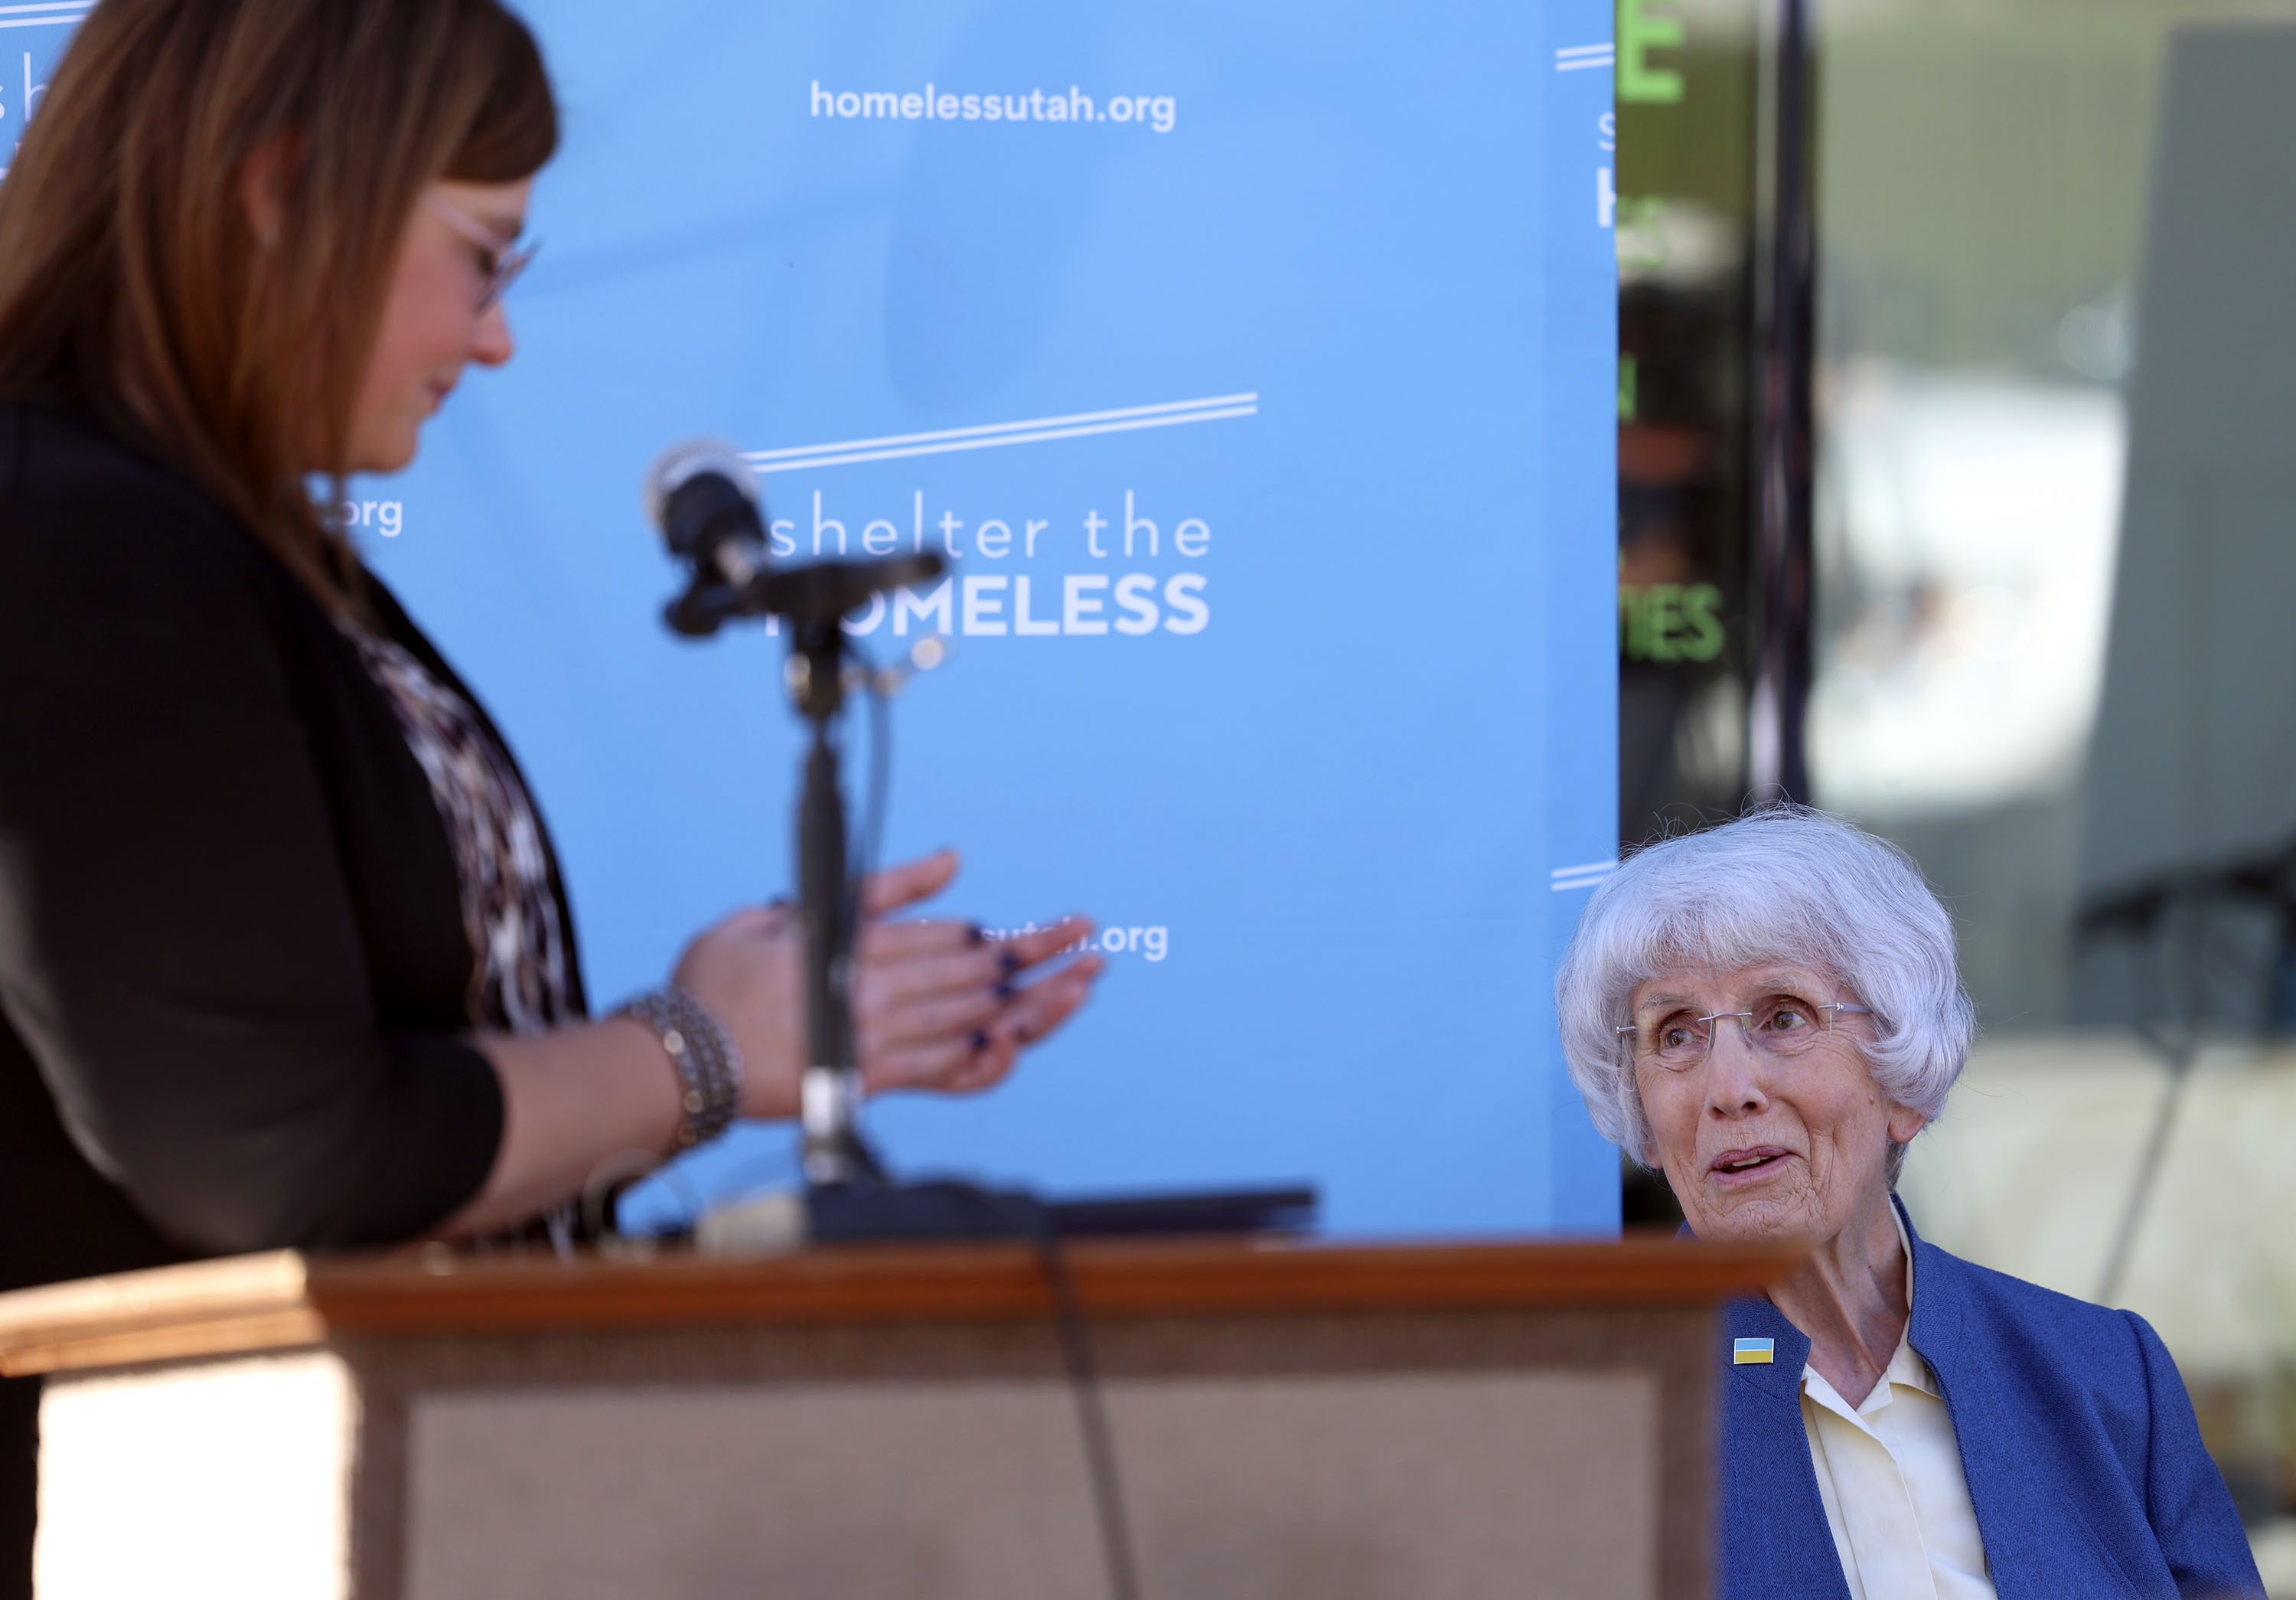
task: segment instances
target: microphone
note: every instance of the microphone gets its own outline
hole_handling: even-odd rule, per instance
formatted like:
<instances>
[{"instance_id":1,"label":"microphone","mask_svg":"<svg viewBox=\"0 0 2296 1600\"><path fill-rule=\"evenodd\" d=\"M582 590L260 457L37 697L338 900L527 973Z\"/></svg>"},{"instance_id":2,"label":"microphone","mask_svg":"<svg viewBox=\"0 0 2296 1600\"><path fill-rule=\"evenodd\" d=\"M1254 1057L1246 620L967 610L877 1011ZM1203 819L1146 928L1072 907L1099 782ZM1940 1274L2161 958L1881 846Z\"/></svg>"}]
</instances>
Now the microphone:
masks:
<instances>
[{"instance_id":1,"label":"microphone","mask_svg":"<svg viewBox=\"0 0 2296 1600\"><path fill-rule=\"evenodd\" d=\"M871 562L822 561L795 569L772 572L762 504L750 464L733 447L715 439L699 437L671 445L651 465L644 482L645 508L673 555L692 569L688 588L663 609L669 628L689 638L709 636L731 618L772 614L787 619L804 635L835 628L840 619L883 590L930 580L946 570L943 559L931 551Z\"/></svg>"},{"instance_id":2,"label":"microphone","mask_svg":"<svg viewBox=\"0 0 2296 1600\"><path fill-rule=\"evenodd\" d=\"M709 438L694 438L674 444L660 454L647 472L643 492L649 519L660 532L671 554L693 570L688 590L664 608L665 621L674 631L692 638L710 636L731 616L756 614L766 608L761 588L769 559L758 490L748 463L733 447Z\"/></svg>"}]
</instances>

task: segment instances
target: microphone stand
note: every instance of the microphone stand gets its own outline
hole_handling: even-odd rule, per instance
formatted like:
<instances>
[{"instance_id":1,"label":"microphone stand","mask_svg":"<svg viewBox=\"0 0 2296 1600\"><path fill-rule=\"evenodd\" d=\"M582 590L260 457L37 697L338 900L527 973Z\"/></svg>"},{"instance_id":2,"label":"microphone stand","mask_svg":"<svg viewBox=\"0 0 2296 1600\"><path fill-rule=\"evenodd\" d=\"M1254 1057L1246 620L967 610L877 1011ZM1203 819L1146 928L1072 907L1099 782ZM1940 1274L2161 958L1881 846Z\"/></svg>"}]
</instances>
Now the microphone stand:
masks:
<instances>
[{"instance_id":1,"label":"microphone stand","mask_svg":"<svg viewBox=\"0 0 2296 1600\"><path fill-rule=\"evenodd\" d=\"M810 1186L883 1182L884 1169L859 1130L858 1112L863 1095L855 1057L850 989L860 887L849 881L848 826L834 724L844 705L845 640L838 614L822 618L792 596L781 612L792 626L785 679L791 700L812 730L799 810L798 844L800 915L806 936L809 1054L800 1082L801 1169Z\"/></svg>"},{"instance_id":2,"label":"microphone stand","mask_svg":"<svg viewBox=\"0 0 2296 1600\"><path fill-rule=\"evenodd\" d=\"M808 1060L800 1079L801 1163L810 1206L817 1196L890 1189L884 1169L859 1129L859 1109L864 1095L856 1061L849 987L859 919L859 885L851 882L848 825L835 729L845 705L849 652L841 619L875 594L937 578L946 566L939 554L927 553L870 562L825 562L793 570L768 570L721 532L715 541L706 516L690 546L673 539L673 551L695 562L693 580L663 611L670 629L687 637L709 636L728 620L769 615L787 620L791 639L783 677L792 702L812 730L797 822L800 915L807 951ZM718 512L737 526L756 515L736 488L704 483L701 493L716 495Z\"/></svg>"},{"instance_id":3,"label":"microphone stand","mask_svg":"<svg viewBox=\"0 0 2296 1600\"><path fill-rule=\"evenodd\" d=\"M859 1129L859 1110L864 1094L856 1060L850 989L862 887L851 880L849 829L835 728L847 702L845 678L849 652L840 620L873 594L937 577L945 565L937 554L919 555L869 563L829 562L764 575L745 587L742 606L785 619L791 637L783 676L791 702L811 730L798 818L798 858L800 915L806 939L809 1054L800 1083L801 1168L810 1191L876 1189L888 1185L884 1168Z\"/></svg>"},{"instance_id":4,"label":"microphone stand","mask_svg":"<svg viewBox=\"0 0 2296 1600\"><path fill-rule=\"evenodd\" d=\"M771 571L680 551L696 562L693 582L663 613L673 632L700 638L734 619L774 614L790 624L791 643L783 678L792 702L811 729L797 822L800 915L806 939L809 1054L800 1082L801 1167L805 1181L805 1237L816 1241L1006 1237L1034 1238L1059 1284L1058 1238L1064 1234L1133 1235L1178 1232L1295 1232L1311 1226L1317 1198L1312 1186L1048 1202L1025 1191L994 1189L956 1181L899 1183L893 1180L859 1128L864 1090L856 1062L850 987L860 916L860 886L851 882L847 816L835 729L846 705L847 644L841 619L874 595L939 578L947 563L931 552L870 562L828 562Z\"/></svg>"},{"instance_id":5,"label":"microphone stand","mask_svg":"<svg viewBox=\"0 0 2296 1600\"><path fill-rule=\"evenodd\" d=\"M1032 1196L956 1183L897 1184L868 1143L859 1126L864 1088L857 1064L851 1008L854 942L859 931L861 886L851 880L847 815L835 727L846 704L847 643L841 619L875 593L936 578L946 564L934 554L864 563L832 562L764 574L729 595L742 612L775 614L788 622L791 640L783 674L792 702L811 729L798 817L800 918L806 933L809 1056L800 1084L801 1169L806 1181L806 1235L815 1241L1032 1235L1045 1226L1042 1205Z\"/></svg>"}]
</instances>

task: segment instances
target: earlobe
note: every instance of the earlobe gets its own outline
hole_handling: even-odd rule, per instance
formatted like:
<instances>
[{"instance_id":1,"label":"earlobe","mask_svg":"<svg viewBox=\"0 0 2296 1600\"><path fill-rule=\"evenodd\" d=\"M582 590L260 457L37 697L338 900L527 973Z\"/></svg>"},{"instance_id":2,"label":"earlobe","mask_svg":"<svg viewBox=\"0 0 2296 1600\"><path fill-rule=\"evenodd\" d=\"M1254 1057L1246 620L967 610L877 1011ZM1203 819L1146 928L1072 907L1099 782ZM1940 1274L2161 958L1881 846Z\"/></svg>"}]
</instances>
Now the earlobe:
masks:
<instances>
[{"instance_id":1,"label":"earlobe","mask_svg":"<svg viewBox=\"0 0 2296 1600\"><path fill-rule=\"evenodd\" d=\"M1921 1112L1900 1106L1893 1106L1888 1122L1889 1134L1891 1140L1899 1145L1908 1145L1927 1125L1929 1118Z\"/></svg>"},{"instance_id":2,"label":"earlobe","mask_svg":"<svg viewBox=\"0 0 2296 1600\"><path fill-rule=\"evenodd\" d=\"M240 168L239 195L242 214L251 234L265 250L277 247L287 210L289 180L297 152L294 136L283 132L269 135L251 148Z\"/></svg>"}]
</instances>

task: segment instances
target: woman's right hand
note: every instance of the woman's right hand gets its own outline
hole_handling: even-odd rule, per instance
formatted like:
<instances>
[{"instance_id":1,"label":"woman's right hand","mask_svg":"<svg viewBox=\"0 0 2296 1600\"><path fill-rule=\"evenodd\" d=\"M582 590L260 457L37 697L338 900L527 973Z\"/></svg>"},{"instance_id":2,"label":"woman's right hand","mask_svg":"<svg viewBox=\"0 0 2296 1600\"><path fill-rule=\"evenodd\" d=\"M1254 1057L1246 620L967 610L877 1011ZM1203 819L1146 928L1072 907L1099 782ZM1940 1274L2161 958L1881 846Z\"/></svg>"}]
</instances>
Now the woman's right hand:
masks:
<instances>
[{"instance_id":1,"label":"woman's right hand","mask_svg":"<svg viewBox=\"0 0 2296 1600\"><path fill-rule=\"evenodd\" d=\"M954 879L959 865L955 852L947 850L875 874L865 886L866 923L857 941L853 1002L857 1061L870 1093L905 1088L967 1094L990 1087L1010 1073L1021 1053L1054 1032L1087 1000L1105 962L1095 953L1055 967L1047 964L1088 940L1095 929L1088 919L1072 916L1002 939L987 939L978 924L946 918L890 920L887 915L937 895Z\"/></svg>"},{"instance_id":2,"label":"woman's right hand","mask_svg":"<svg viewBox=\"0 0 2296 1600\"><path fill-rule=\"evenodd\" d=\"M1104 964L1090 953L1032 983L1021 981L1089 937L1092 923L1071 917L1005 941L986 941L971 923L947 919L884 920L885 914L936 894L956 874L956 856L946 851L878 873L865 887L865 923L857 938L851 997L857 1063L870 1092L906 1087L963 1093L987 1088L1009 1073L1021 1051L1055 1031L1087 998ZM738 911L697 937L681 956L672 980L709 1010L732 1035L744 1063L742 1114L754 1119L796 1116L810 1046L806 1007L806 952L801 923L794 907L779 904Z\"/></svg>"}]
</instances>

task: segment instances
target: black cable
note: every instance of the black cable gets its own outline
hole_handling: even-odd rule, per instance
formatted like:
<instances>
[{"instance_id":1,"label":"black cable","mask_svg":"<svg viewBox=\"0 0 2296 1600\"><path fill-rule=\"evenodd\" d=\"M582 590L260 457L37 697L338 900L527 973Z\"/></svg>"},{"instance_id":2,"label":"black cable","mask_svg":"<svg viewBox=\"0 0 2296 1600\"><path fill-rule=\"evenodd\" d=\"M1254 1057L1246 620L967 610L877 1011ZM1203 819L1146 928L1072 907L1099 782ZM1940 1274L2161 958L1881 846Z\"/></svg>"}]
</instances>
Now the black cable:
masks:
<instances>
[{"instance_id":1,"label":"black cable","mask_svg":"<svg viewBox=\"0 0 2296 1600\"><path fill-rule=\"evenodd\" d=\"M1136 1570L1113 1437L1108 1421L1091 1336L1050 1209L1034 1197L999 1195L971 1185L948 1185L998 1214L1005 1225L1034 1240L1054 1302L1056 1322L1087 1464L1111 1600L1139 1600ZM871 755L864 823L854 842L849 874L849 925L859 931L863 887L880 857L890 785L890 734L889 705L872 661L849 640L847 647L858 663L869 707Z\"/></svg>"},{"instance_id":2,"label":"black cable","mask_svg":"<svg viewBox=\"0 0 2296 1600\"><path fill-rule=\"evenodd\" d=\"M2198 1016L2187 1015L2184 1039L2176 1038L2177 1021L2172 1007L2160 1003L2156 950L2139 948L2133 952L2136 1013L2133 1030L2140 1039L2161 1056L2169 1079L2145 1134L2118 1222L2110 1241L2096 1300L2109 1306L2117 1299L2143 1223L2181 1104L2183 1089L2198 1045ZM2138 925L2144 934L2167 934L2157 924L2160 913L2169 906L2165 899L2145 913Z\"/></svg>"},{"instance_id":3,"label":"black cable","mask_svg":"<svg viewBox=\"0 0 2296 1600\"><path fill-rule=\"evenodd\" d=\"M848 877L848 920L857 934L861 927L866 882L881 862L890 788L890 734L889 704L873 662L849 638L846 648L858 666L864 696L868 705L870 758L863 823L853 841Z\"/></svg>"},{"instance_id":4,"label":"black cable","mask_svg":"<svg viewBox=\"0 0 2296 1600\"><path fill-rule=\"evenodd\" d=\"M2166 1050L2169 1079L2152 1120L2108 1256L2097 1302L2110 1306L2117 1301L2133 1251L2165 1160L2191 1077L2195 1051L2188 1048Z\"/></svg>"},{"instance_id":5,"label":"black cable","mask_svg":"<svg viewBox=\"0 0 2296 1600\"><path fill-rule=\"evenodd\" d=\"M1109 1425L1090 1333L1053 1218L1042 1202L1033 1203L1036 1243L1054 1298L1071 1391L1076 1405L1095 1505L1111 1600L1137 1600L1139 1593L1135 1559L1112 1434Z\"/></svg>"},{"instance_id":6,"label":"black cable","mask_svg":"<svg viewBox=\"0 0 2296 1600\"><path fill-rule=\"evenodd\" d=\"M862 658L866 677L870 726L870 773L860 840L862 874L857 881L862 882L880 866L889 803L891 745L889 702L873 664Z\"/></svg>"},{"instance_id":7,"label":"black cable","mask_svg":"<svg viewBox=\"0 0 2296 1600\"><path fill-rule=\"evenodd\" d=\"M1057 1220L1048 1204L1030 1194L991 1191L961 1180L924 1186L960 1195L995 1216L1002 1227L1033 1242L1052 1294L1070 1392L1076 1407L1099 1530L1110 1600L1138 1600L1139 1587L1115 1443L1107 1416L1091 1333L1063 1250Z\"/></svg>"},{"instance_id":8,"label":"black cable","mask_svg":"<svg viewBox=\"0 0 2296 1600\"><path fill-rule=\"evenodd\" d=\"M2257 897L2250 882L2265 869L2244 866L2213 874L2182 873L2087 908L2075 923L2076 948L2110 930L2134 936L2135 1033L2160 1057L2168 1080L2149 1122L2116 1227L2112 1234L2096 1299L2108 1306L2118 1301L2177 1127L2210 1016L2217 939L2208 915L2212 905ZM2182 982L2163 981L2162 966L2175 969L2168 976Z\"/></svg>"}]
</instances>

